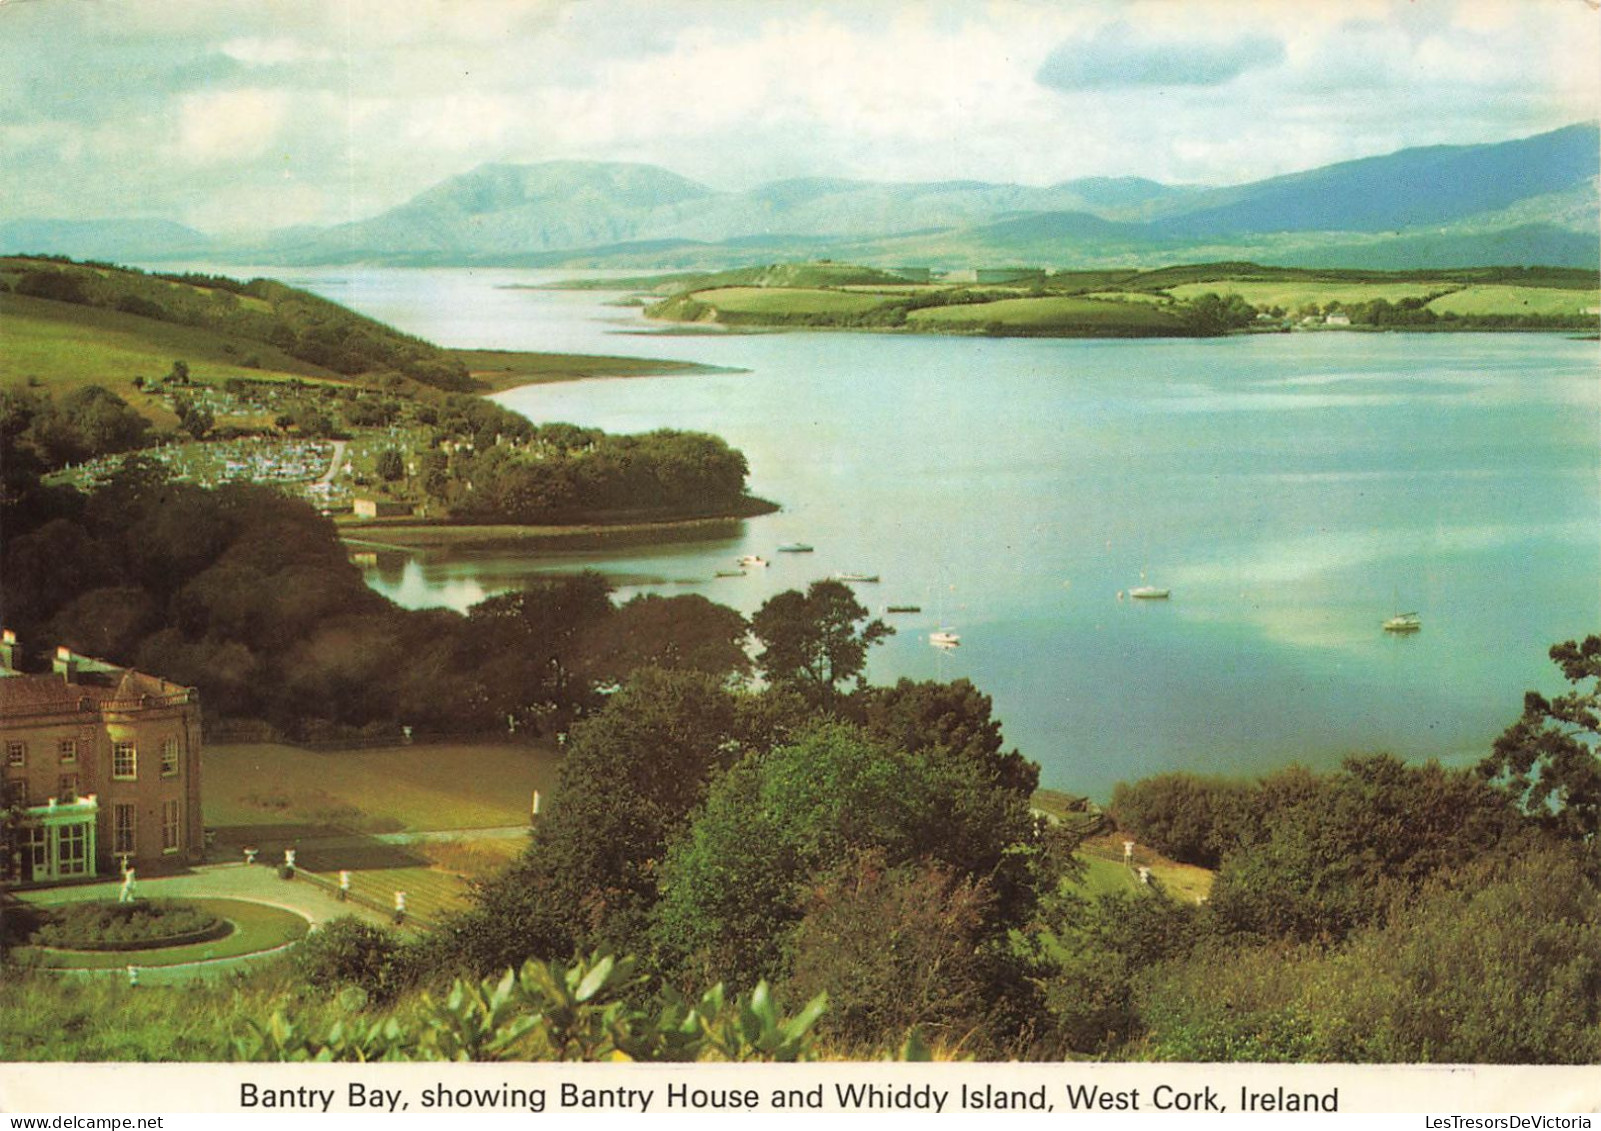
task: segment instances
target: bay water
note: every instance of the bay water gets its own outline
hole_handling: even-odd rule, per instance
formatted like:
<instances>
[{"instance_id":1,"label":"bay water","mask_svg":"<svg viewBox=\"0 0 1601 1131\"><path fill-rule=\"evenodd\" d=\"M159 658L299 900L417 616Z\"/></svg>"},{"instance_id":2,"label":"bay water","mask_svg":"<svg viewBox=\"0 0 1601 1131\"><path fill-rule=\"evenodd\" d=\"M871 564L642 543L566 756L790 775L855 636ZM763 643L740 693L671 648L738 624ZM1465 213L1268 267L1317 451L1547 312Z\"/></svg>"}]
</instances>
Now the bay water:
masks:
<instances>
[{"instance_id":1,"label":"bay water","mask_svg":"<svg viewBox=\"0 0 1601 1131\"><path fill-rule=\"evenodd\" d=\"M1601 369L1596 342L1549 334L1375 334L1331 331L1172 341L993 339L834 332L664 334L609 293L511 288L556 277L545 272L342 269L290 275L288 280L443 345L675 358L721 367L721 373L532 386L499 395L501 403L540 422L561 420L623 432L665 427L714 431L748 456L751 490L783 508L698 541L564 553L458 552L383 561L367 569L371 585L407 606L466 605L541 573L597 569L614 579L621 600L637 592L699 593L749 614L774 593L843 571L879 577L855 586L861 601L898 631L871 656L871 680L969 678L993 698L1008 741L1043 766L1043 784L1106 799L1114 783L1172 769L1246 776L1295 762L1326 770L1350 752L1390 751L1411 760L1476 761L1519 712L1525 688L1561 688L1546 651L1553 642L1601 630ZM1420 614L1421 632L1388 635L1382 621L1398 611ZM956 649L931 647L927 634L945 628L961 636ZM1130 599L1141 583L1170 590L1167 600ZM771 564L723 578L748 553ZM814 553L778 553L790 541L813 545Z\"/></svg>"}]
</instances>

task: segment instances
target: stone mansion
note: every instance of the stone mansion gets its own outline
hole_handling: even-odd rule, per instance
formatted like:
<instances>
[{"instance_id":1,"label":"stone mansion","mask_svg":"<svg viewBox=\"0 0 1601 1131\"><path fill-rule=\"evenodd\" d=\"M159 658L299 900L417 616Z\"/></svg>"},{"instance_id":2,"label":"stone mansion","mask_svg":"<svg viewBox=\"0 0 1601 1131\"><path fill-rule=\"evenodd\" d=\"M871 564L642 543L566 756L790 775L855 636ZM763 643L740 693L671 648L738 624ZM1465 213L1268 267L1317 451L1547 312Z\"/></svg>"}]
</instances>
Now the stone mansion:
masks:
<instances>
[{"instance_id":1,"label":"stone mansion","mask_svg":"<svg viewBox=\"0 0 1601 1131\"><path fill-rule=\"evenodd\" d=\"M19 670L17 638L7 630L0 637L0 818L10 823L0 876L12 883L43 884L117 874L125 867L154 874L200 861L205 846L201 806L201 713L196 690L58 648L51 672L34 674Z\"/></svg>"}]
</instances>

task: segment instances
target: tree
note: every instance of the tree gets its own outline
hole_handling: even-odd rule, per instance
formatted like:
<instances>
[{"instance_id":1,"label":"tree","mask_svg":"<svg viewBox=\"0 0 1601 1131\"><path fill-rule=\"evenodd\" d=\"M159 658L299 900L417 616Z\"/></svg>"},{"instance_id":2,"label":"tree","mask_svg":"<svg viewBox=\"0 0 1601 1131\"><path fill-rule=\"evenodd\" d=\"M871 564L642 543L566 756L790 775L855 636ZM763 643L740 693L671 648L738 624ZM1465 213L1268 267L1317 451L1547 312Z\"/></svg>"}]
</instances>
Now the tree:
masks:
<instances>
[{"instance_id":1,"label":"tree","mask_svg":"<svg viewBox=\"0 0 1601 1131\"><path fill-rule=\"evenodd\" d=\"M599 680L624 681L636 670L648 667L699 672L727 680L748 675L752 662L744 649L749 627L739 612L695 594L668 597L644 593L628 601L609 616L588 628L579 642L585 668Z\"/></svg>"},{"instance_id":2,"label":"tree","mask_svg":"<svg viewBox=\"0 0 1601 1131\"><path fill-rule=\"evenodd\" d=\"M864 722L868 733L886 744L908 750L939 749L981 768L991 783L1029 798L1038 786L1040 766L1025 759L1017 749L1004 753L1000 722L992 716L993 701L965 678L946 683L901 679L893 687L871 688L864 697Z\"/></svg>"},{"instance_id":3,"label":"tree","mask_svg":"<svg viewBox=\"0 0 1601 1131\"><path fill-rule=\"evenodd\" d=\"M196 440L201 440L214 424L214 415L210 410L202 406L196 406L186 398L177 398L173 407L179 419L180 427Z\"/></svg>"},{"instance_id":4,"label":"tree","mask_svg":"<svg viewBox=\"0 0 1601 1131\"><path fill-rule=\"evenodd\" d=\"M840 683L859 678L865 667L868 649L894 633L892 628L879 619L868 620L868 610L860 604L847 584L834 580L822 580L812 583L804 594L793 589L778 594L766 601L753 617L750 628L763 647L756 660L760 672L771 684L796 688L811 701L827 707L836 704Z\"/></svg>"},{"instance_id":5,"label":"tree","mask_svg":"<svg viewBox=\"0 0 1601 1131\"><path fill-rule=\"evenodd\" d=\"M1436 763L1409 767L1390 755L1348 757L1339 773L1320 780L1317 790L1261 812L1258 838L1226 858L1211 891L1210 909L1224 929L1305 942L1336 942L1358 928L1380 921L1391 903L1440 871L1458 867L1516 841L1526 825L1505 797L1468 771L1445 769Z\"/></svg>"},{"instance_id":6,"label":"tree","mask_svg":"<svg viewBox=\"0 0 1601 1131\"><path fill-rule=\"evenodd\" d=\"M404 458L398 450L391 448L386 448L378 455L376 463L376 471L379 477L387 482L394 482L404 477L406 468Z\"/></svg>"},{"instance_id":7,"label":"tree","mask_svg":"<svg viewBox=\"0 0 1601 1131\"><path fill-rule=\"evenodd\" d=\"M575 724L570 731L553 803L541 814L528 850L509 870L479 891L473 935L495 947L483 955L484 969L596 947L637 948L645 944L646 917L658 898L657 875L669 838L681 830L705 795L709 781L741 754L735 696L715 679L695 672L672 672L646 668L611 698L600 712ZM542 950L498 949L520 936L541 942ZM490 926L508 920L521 927Z\"/></svg>"},{"instance_id":8,"label":"tree","mask_svg":"<svg viewBox=\"0 0 1601 1131\"><path fill-rule=\"evenodd\" d=\"M886 868L923 860L942 866L954 880L982 880L998 894L1018 888L1020 874L1030 877L1040 841L1028 807L1009 792L984 785L980 768L926 751L914 753L885 748L851 726L832 724L818 727L791 744L748 755L713 782L704 807L671 845L661 871L662 897L655 914L657 943L670 966L740 982L782 974L790 934L803 916L815 879L860 853L878 850ZM988 934L1003 934L1015 923L1003 909L985 919Z\"/></svg>"},{"instance_id":9,"label":"tree","mask_svg":"<svg viewBox=\"0 0 1601 1131\"><path fill-rule=\"evenodd\" d=\"M1522 717L1496 740L1493 753L1478 766L1481 774L1507 791L1525 811L1568 838L1593 840L1601 830L1601 757L1597 757L1601 734L1601 636L1589 635L1581 642L1571 640L1552 646L1549 654L1574 689L1551 700L1535 691L1526 692Z\"/></svg>"}]
</instances>

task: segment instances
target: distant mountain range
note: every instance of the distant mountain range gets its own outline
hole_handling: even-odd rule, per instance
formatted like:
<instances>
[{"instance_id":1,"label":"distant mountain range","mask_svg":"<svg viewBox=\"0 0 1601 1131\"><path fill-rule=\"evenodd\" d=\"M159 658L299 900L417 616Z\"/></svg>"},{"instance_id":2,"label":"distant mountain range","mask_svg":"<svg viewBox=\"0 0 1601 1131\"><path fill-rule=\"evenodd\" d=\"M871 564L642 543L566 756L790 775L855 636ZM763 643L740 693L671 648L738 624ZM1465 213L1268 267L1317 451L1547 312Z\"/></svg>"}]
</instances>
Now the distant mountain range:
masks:
<instances>
[{"instance_id":1,"label":"distant mountain range","mask_svg":"<svg viewBox=\"0 0 1601 1131\"><path fill-rule=\"evenodd\" d=\"M788 259L827 257L887 265L1147 266L1200 259L1242 259L1298 266L1338 266L1386 269L1535 264L1601 269L1601 129L1594 121L1504 143L1414 148L1223 189L1166 185L1138 178L1089 178L1043 187L976 182L884 183L824 178L786 180L742 192L723 192L651 165L559 161L526 165L492 164L446 180L396 208L359 222L281 232L248 244L216 241L177 225L137 221L65 222L23 221L0 224L0 250L146 260L210 257L278 265L339 264L712 268Z\"/></svg>"}]
</instances>

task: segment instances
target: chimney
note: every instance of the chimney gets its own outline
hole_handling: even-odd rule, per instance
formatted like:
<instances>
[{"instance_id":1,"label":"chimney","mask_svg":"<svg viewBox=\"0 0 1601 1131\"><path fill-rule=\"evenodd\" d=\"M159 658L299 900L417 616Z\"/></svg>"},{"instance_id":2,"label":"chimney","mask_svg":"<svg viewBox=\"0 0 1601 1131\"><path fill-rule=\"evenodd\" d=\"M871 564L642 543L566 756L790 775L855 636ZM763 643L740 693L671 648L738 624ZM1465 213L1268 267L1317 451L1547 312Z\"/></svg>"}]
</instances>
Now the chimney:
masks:
<instances>
[{"instance_id":1,"label":"chimney","mask_svg":"<svg viewBox=\"0 0 1601 1131\"><path fill-rule=\"evenodd\" d=\"M57 673L63 675L66 682L73 683L78 670L78 658L67 646L58 646L53 663L53 670Z\"/></svg>"},{"instance_id":2,"label":"chimney","mask_svg":"<svg viewBox=\"0 0 1601 1131\"><path fill-rule=\"evenodd\" d=\"M0 634L0 671L11 672L16 672L17 639L13 630L5 629Z\"/></svg>"}]
</instances>

